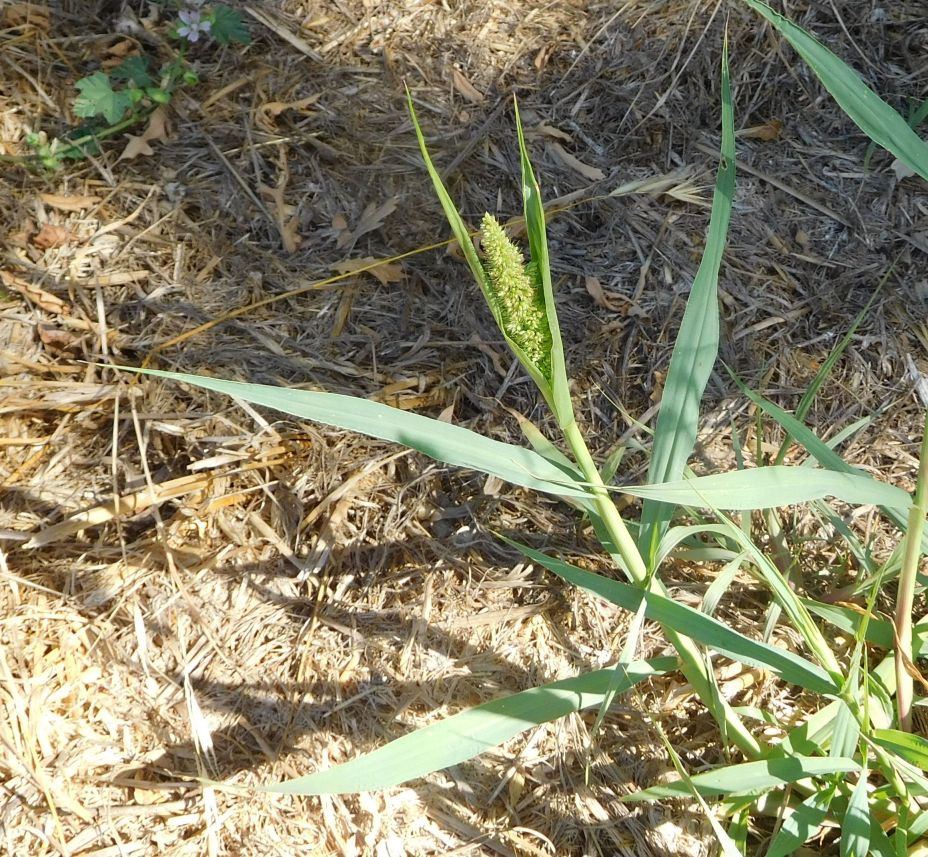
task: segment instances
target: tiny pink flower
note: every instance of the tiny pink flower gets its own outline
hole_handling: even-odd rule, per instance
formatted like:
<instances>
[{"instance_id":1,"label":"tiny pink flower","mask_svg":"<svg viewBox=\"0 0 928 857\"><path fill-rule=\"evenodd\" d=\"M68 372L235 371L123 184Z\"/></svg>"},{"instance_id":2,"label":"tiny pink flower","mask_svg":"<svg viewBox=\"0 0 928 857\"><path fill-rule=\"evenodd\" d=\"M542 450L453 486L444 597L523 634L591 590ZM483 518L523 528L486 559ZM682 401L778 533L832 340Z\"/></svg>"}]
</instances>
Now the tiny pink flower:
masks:
<instances>
[{"instance_id":1,"label":"tiny pink flower","mask_svg":"<svg viewBox=\"0 0 928 857\"><path fill-rule=\"evenodd\" d=\"M211 22L207 20L203 20L200 10L193 8L184 9L179 12L179 17L182 23L177 30L178 36L185 38L190 42L194 43L198 41L201 34L209 34L211 27Z\"/></svg>"}]
</instances>

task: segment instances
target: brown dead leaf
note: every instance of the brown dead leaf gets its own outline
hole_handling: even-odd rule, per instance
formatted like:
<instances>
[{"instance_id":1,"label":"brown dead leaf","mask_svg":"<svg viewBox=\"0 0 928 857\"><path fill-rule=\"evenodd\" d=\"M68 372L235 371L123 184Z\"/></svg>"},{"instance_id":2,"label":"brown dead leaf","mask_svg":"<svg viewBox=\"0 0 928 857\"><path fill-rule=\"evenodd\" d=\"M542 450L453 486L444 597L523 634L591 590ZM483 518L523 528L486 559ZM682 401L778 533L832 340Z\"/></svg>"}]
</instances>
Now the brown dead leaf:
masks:
<instances>
[{"instance_id":1,"label":"brown dead leaf","mask_svg":"<svg viewBox=\"0 0 928 857\"><path fill-rule=\"evenodd\" d=\"M763 141L772 141L778 139L781 135L784 128L784 122L780 120L775 119L760 125L750 127L737 132L737 137L745 139L757 139Z\"/></svg>"},{"instance_id":2,"label":"brown dead leaf","mask_svg":"<svg viewBox=\"0 0 928 857\"><path fill-rule=\"evenodd\" d=\"M37 332L40 340L50 351L63 351L75 349L80 344L80 337L76 334L47 322L42 322L37 325Z\"/></svg>"},{"instance_id":3,"label":"brown dead leaf","mask_svg":"<svg viewBox=\"0 0 928 857\"><path fill-rule=\"evenodd\" d=\"M16 276L8 271L0 269L0 281L5 287L22 295L46 311L64 316L70 312L69 308L61 299L33 284Z\"/></svg>"},{"instance_id":4,"label":"brown dead leaf","mask_svg":"<svg viewBox=\"0 0 928 857\"><path fill-rule=\"evenodd\" d=\"M593 299L596 305L611 311L625 313L627 309L627 301L618 296L607 293L603 288L600 280L594 276L589 275L585 277L585 285L588 292Z\"/></svg>"},{"instance_id":5,"label":"brown dead leaf","mask_svg":"<svg viewBox=\"0 0 928 857\"><path fill-rule=\"evenodd\" d=\"M398 263L379 262L373 257L364 257L358 259L346 260L334 265L332 269L341 274L350 273L356 271L362 271L376 278L382 285L386 286L403 280L404 276L402 266Z\"/></svg>"},{"instance_id":6,"label":"brown dead leaf","mask_svg":"<svg viewBox=\"0 0 928 857\"><path fill-rule=\"evenodd\" d=\"M457 67L452 67L452 83L454 87L464 99L471 103L476 104L482 103L486 98Z\"/></svg>"},{"instance_id":7,"label":"brown dead leaf","mask_svg":"<svg viewBox=\"0 0 928 857\"><path fill-rule=\"evenodd\" d=\"M546 146L563 164L577 172L589 181L598 181L605 178L605 174L602 170L584 163L568 152L557 141L547 141Z\"/></svg>"},{"instance_id":8,"label":"brown dead leaf","mask_svg":"<svg viewBox=\"0 0 928 857\"><path fill-rule=\"evenodd\" d=\"M31 239L31 243L36 247L41 250L56 248L65 246L70 243L77 240L77 235L65 227L49 223L45 223L41 228Z\"/></svg>"},{"instance_id":9,"label":"brown dead leaf","mask_svg":"<svg viewBox=\"0 0 928 857\"><path fill-rule=\"evenodd\" d=\"M343 232L338 236L336 244L341 249L351 249L360 237L381 227L387 217L396 210L398 203L397 197L392 197L380 205L371 202L363 211L358 225L352 230Z\"/></svg>"},{"instance_id":10,"label":"brown dead leaf","mask_svg":"<svg viewBox=\"0 0 928 857\"><path fill-rule=\"evenodd\" d=\"M0 11L0 21L3 27L18 28L28 26L41 31L48 31L50 24L50 17L48 8L44 5L28 3L13 3Z\"/></svg>"},{"instance_id":11,"label":"brown dead leaf","mask_svg":"<svg viewBox=\"0 0 928 857\"><path fill-rule=\"evenodd\" d=\"M141 135L127 135L129 142L117 160L118 161L133 159L140 156L150 156L155 153L149 143L167 141L169 131L167 121L167 115L165 109L160 107L151 114L145 129Z\"/></svg>"},{"instance_id":12,"label":"brown dead leaf","mask_svg":"<svg viewBox=\"0 0 928 857\"><path fill-rule=\"evenodd\" d=\"M78 212L90 208L101 201L99 198L91 195L79 196L74 196L45 193L39 193L38 196L44 203L58 210L69 212Z\"/></svg>"},{"instance_id":13,"label":"brown dead leaf","mask_svg":"<svg viewBox=\"0 0 928 857\"><path fill-rule=\"evenodd\" d=\"M289 110L302 111L317 102L322 95L318 93L300 100L289 102L272 101L261 105L255 111L255 122L263 129L272 133L276 131L276 119L284 112Z\"/></svg>"},{"instance_id":14,"label":"brown dead leaf","mask_svg":"<svg viewBox=\"0 0 928 857\"><path fill-rule=\"evenodd\" d=\"M562 140L566 142L572 142L573 138L567 133L553 126L544 123L540 123L531 129L533 133L547 137Z\"/></svg>"},{"instance_id":15,"label":"brown dead leaf","mask_svg":"<svg viewBox=\"0 0 928 857\"><path fill-rule=\"evenodd\" d=\"M263 184L259 184L258 189L261 196L271 202L274 208L275 220L284 250L289 253L295 252L302 244L303 239L298 232L298 219L295 214L296 207L286 202L284 195L290 176L285 153L282 149L279 160L280 170L276 186L272 188Z\"/></svg>"}]
</instances>

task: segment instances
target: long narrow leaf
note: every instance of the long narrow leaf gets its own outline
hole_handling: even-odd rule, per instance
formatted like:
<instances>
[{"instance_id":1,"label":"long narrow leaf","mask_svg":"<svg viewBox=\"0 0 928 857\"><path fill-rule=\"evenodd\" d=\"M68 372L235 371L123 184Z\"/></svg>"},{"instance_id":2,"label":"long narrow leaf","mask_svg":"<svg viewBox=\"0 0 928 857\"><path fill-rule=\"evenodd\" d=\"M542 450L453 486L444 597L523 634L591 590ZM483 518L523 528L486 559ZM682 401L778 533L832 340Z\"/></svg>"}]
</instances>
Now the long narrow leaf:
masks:
<instances>
[{"instance_id":1,"label":"long narrow leaf","mask_svg":"<svg viewBox=\"0 0 928 857\"><path fill-rule=\"evenodd\" d=\"M614 669L608 668L535 688L478 706L399 738L379 749L337 767L268 787L265 791L307 795L349 793L387 788L470 759L529 728L580 710L600 705L614 678ZM676 668L677 659L666 657L634 662L624 665L618 691L624 692L641 681Z\"/></svg>"},{"instance_id":2,"label":"long narrow leaf","mask_svg":"<svg viewBox=\"0 0 928 857\"><path fill-rule=\"evenodd\" d=\"M719 337L718 276L728 232L735 186L735 159L734 122L726 41L723 51L722 76L722 132L721 155L705 249L695 277L671 358L657 421L647 481L653 485L680 479L695 442L701 400L718 353ZM673 513L673 506L665 502L647 499L642 509L639 545L647 562L653 565L654 554Z\"/></svg>"},{"instance_id":3,"label":"long narrow leaf","mask_svg":"<svg viewBox=\"0 0 928 857\"><path fill-rule=\"evenodd\" d=\"M526 145L520 114L516 102L515 111L520 159L524 213L531 260L541 279L548 324L552 338L551 360L552 364L552 408L559 425L563 427L574 420L563 346L556 310L549 262L545 215L539 184L536 179Z\"/></svg>"},{"instance_id":4,"label":"long narrow leaf","mask_svg":"<svg viewBox=\"0 0 928 857\"><path fill-rule=\"evenodd\" d=\"M637 588L575 567L546 555L518 542L504 537L508 543L561 578L617 605L635 613L643 600L647 603L646 616L672 628L676 631L739 662L769 670L785 680L804 688L823 694L836 694L837 687L825 671L816 665L791 652L749 638L735 631L714 618L653 592L645 592Z\"/></svg>"},{"instance_id":5,"label":"long narrow leaf","mask_svg":"<svg viewBox=\"0 0 928 857\"><path fill-rule=\"evenodd\" d=\"M229 381L181 373L120 367L126 370L182 382L231 396L285 413L402 444L439 461L492 474L514 484L557 495L584 498L589 496L583 487L576 484L574 472L553 463L529 449L500 442L463 428L371 401L335 394Z\"/></svg>"},{"instance_id":6,"label":"long narrow leaf","mask_svg":"<svg viewBox=\"0 0 928 857\"><path fill-rule=\"evenodd\" d=\"M904 118L868 87L856 72L808 33L758 0L743 0L746 4L765 18L784 36L813 71L841 108L858 127L873 140L886 149L923 178L928 181L928 146L909 125Z\"/></svg>"},{"instance_id":7,"label":"long narrow leaf","mask_svg":"<svg viewBox=\"0 0 928 857\"><path fill-rule=\"evenodd\" d=\"M837 452L833 450L803 423L781 408L751 390L732 373L732 378L746 396L776 421L805 449L825 468L837 472L861 475L866 474L846 463ZM909 503L898 506L880 504L880 510L904 533L908 527L908 513ZM928 533L922 537L922 554L928 553Z\"/></svg>"},{"instance_id":8,"label":"long narrow leaf","mask_svg":"<svg viewBox=\"0 0 928 857\"><path fill-rule=\"evenodd\" d=\"M798 756L780 759L772 759L733 765L691 777L691 782L703 796L716 795L739 794L765 791L811 777L836 773L857 772L861 767L851 758L827 758ZM686 797L690 792L686 783L679 781L649 788L623 797L624 802Z\"/></svg>"},{"instance_id":9,"label":"long narrow leaf","mask_svg":"<svg viewBox=\"0 0 928 857\"><path fill-rule=\"evenodd\" d=\"M879 745L891 751L922 770L928 772L928 740L918 735L893 729L874 730L872 738Z\"/></svg>"},{"instance_id":10,"label":"long narrow leaf","mask_svg":"<svg viewBox=\"0 0 928 857\"><path fill-rule=\"evenodd\" d=\"M819 830L827 814L831 802L835 794L836 786L830 786L811 795L792 812L786 816L780 829L763 857L785 857L792 854Z\"/></svg>"},{"instance_id":11,"label":"long narrow leaf","mask_svg":"<svg viewBox=\"0 0 928 857\"><path fill-rule=\"evenodd\" d=\"M749 510L791 505L829 497L857 505L880 504L906 508L911 505L911 496L902 489L859 474L788 466L769 466L748 470L740 470L672 482L639 486L622 486L622 492L671 504L726 510Z\"/></svg>"},{"instance_id":12,"label":"long narrow leaf","mask_svg":"<svg viewBox=\"0 0 928 857\"><path fill-rule=\"evenodd\" d=\"M870 830L871 824L867 791L867 770L866 765L861 772L858 781L853 790L842 824L842 833L839 849L840 857L867 857L870 843Z\"/></svg>"}]
</instances>

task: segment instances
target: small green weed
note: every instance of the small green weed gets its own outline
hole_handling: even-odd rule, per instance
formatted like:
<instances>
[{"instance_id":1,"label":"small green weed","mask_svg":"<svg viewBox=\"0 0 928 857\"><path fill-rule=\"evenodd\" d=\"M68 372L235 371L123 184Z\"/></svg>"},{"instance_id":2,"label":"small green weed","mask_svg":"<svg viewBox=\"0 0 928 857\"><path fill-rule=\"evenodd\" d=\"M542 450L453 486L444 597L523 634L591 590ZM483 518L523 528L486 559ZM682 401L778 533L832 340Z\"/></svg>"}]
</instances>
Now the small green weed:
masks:
<instances>
[{"instance_id":1,"label":"small green weed","mask_svg":"<svg viewBox=\"0 0 928 857\"><path fill-rule=\"evenodd\" d=\"M221 45L249 44L250 36L239 11L223 4L204 5L203 0L174 0L165 4L167 12L177 13L166 19L166 34L177 46L170 59L158 65L156 59L143 54L131 55L109 70L97 70L74 83L78 93L72 104L73 115L82 121L60 136L49 138L45 132L37 131L27 135L25 142L33 150L31 155L3 158L31 168L58 170L67 161L80 160L99 151L99 145L105 139L114 137L147 121L158 107L169 104L181 88L198 84L200 77L189 60L190 48L199 42L212 40Z\"/></svg>"}]
</instances>

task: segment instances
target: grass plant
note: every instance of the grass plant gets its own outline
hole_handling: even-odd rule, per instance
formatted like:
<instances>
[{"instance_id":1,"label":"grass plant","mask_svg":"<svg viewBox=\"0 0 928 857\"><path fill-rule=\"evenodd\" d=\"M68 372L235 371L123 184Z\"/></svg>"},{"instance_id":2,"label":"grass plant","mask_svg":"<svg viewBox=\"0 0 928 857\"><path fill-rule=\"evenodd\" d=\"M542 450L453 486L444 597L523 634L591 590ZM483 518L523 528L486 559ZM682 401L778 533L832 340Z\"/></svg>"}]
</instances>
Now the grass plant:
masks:
<instances>
[{"instance_id":1,"label":"grass plant","mask_svg":"<svg viewBox=\"0 0 928 857\"><path fill-rule=\"evenodd\" d=\"M815 836L830 836L842 857L870 854L903 857L928 836L928 741L911 731L918 658L928 650L928 627L911 619L925 541L923 528L928 502L928 440L923 441L915 496L855 469L802 422L813 396L850 338L841 341L794 416L754 392L740 385L761 415L777 423L789 437L772 465L695 477L688 467L699 427L699 409L719 348L718 282L735 189L735 129L726 44L721 69L721 158L704 254L692 287L673 352L651 450L648 484L620 489L645 501L639 523L624 519L575 419L549 264L544 205L515 108L529 261L489 214L482 227L483 257L432 162L418 121L415 128L423 158L454 236L504 337L552 411L568 455L525 420L526 447L502 443L458 427L369 401L331 394L290 390L155 370L140 370L229 395L286 413L401 443L441 462L474 469L568 501L587 515L604 549L626 581L584 570L507 537L507 543L553 575L640 617L657 623L676 656L634 660L635 640L630 641L615 666L517 693L450 717L347 763L269 787L271 791L304 795L343 793L385 788L471 758L537 724L588 708L601 709L642 681L679 669L718 724L720 742L735 761L711 770L690 773L668 745L681 777L626 796L628 802L689 797L707 808L723 854L787 855ZM842 534L863 570L854 588L865 598L866 608L817 602L798 594L775 547L783 532L773 511L761 516L771 540L753 526L749 512L809 503ZM924 179L928 179L928 145L840 59L805 32L757 0L743 0L789 41L855 124ZM798 692L819 700L818 711L800 724L780 723L771 713L734 707L719 690L713 658L721 656L769 672ZM738 572L747 572L770 596L769 632L779 619L802 644L794 651L739 632L711 614ZM698 609L671 599L660 575L668 558L706 549L725 567ZM828 497L851 505L875 505L900 532L897 552L879 564L827 502ZM897 614L890 622L875 613L876 594L893 577L898 577ZM746 837L752 815L773 813L777 821L758 852ZM799 466L784 466L787 450L800 448L808 458ZM873 663L872 645L890 652ZM849 647L836 644L837 631L850 637Z\"/></svg>"}]
</instances>

